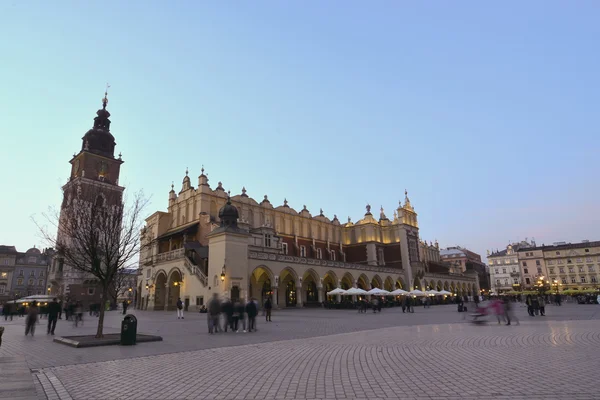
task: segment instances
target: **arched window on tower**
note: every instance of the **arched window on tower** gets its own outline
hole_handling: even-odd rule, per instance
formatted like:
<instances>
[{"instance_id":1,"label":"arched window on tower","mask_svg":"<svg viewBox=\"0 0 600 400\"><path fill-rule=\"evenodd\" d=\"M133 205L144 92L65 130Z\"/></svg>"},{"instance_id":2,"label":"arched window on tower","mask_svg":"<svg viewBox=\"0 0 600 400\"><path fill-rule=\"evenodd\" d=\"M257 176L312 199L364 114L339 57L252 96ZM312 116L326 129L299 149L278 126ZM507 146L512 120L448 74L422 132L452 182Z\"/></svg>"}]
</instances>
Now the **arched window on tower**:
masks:
<instances>
[{"instance_id":1,"label":"arched window on tower","mask_svg":"<svg viewBox=\"0 0 600 400\"><path fill-rule=\"evenodd\" d=\"M104 207L106 203L106 201L105 197L101 192L96 198L95 206L96 205L98 207Z\"/></svg>"}]
</instances>

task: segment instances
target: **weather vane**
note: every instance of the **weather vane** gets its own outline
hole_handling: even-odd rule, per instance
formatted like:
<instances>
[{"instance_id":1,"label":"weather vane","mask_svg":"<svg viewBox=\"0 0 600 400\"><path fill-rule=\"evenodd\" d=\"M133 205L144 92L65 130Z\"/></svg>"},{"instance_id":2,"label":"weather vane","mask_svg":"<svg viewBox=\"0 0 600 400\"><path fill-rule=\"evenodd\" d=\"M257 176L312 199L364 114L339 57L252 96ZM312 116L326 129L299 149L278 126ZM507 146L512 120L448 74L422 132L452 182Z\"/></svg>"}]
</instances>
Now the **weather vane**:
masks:
<instances>
[{"instance_id":1,"label":"weather vane","mask_svg":"<svg viewBox=\"0 0 600 400\"><path fill-rule=\"evenodd\" d=\"M106 84L105 95L103 99L102 100L103 106L105 109L108 102L107 96L107 92L110 87L109 83Z\"/></svg>"}]
</instances>

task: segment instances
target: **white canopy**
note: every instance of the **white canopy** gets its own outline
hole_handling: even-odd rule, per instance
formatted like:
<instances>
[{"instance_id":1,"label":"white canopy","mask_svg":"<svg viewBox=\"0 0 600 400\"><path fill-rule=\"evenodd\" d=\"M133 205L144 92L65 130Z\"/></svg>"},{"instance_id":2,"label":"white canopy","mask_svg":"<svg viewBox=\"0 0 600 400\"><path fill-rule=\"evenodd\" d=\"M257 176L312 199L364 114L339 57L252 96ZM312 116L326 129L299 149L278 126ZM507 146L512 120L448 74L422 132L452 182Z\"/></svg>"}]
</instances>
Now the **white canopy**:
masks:
<instances>
[{"instance_id":1,"label":"white canopy","mask_svg":"<svg viewBox=\"0 0 600 400\"><path fill-rule=\"evenodd\" d=\"M411 291L410 290L409 294L415 296L425 296L427 295L423 292L417 289L415 289Z\"/></svg>"},{"instance_id":2,"label":"white canopy","mask_svg":"<svg viewBox=\"0 0 600 400\"><path fill-rule=\"evenodd\" d=\"M340 288L337 288L327 293L327 295L342 295L346 294L346 291Z\"/></svg>"},{"instance_id":3,"label":"white canopy","mask_svg":"<svg viewBox=\"0 0 600 400\"><path fill-rule=\"evenodd\" d=\"M402 289L397 289L393 291L389 294L396 296L400 295L404 295L408 294L408 292Z\"/></svg>"},{"instance_id":4,"label":"white canopy","mask_svg":"<svg viewBox=\"0 0 600 400\"><path fill-rule=\"evenodd\" d=\"M382 296L386 296L390 294L390 292L389 291L377 288L373 288L367 292L367 294L372 295Z\"/></svg>"},{"instance_id":5,"label":"white canopy","mask_svg":"<svg viewBox=\"0 0 600 400\"><path fill-rule=\"evenodd\" d=\"M429 290L425 292L427 295L440 295L441 293L435 290Z\"/></svg>"},{"instance_id":6,"label":"white canopy","mask_svg":"<svg viewBox=\"0 0 600 400\"><path fill-rule=\"evenodd\" d=\"M345 295L363 295L368 294L367 291L364 290L359 288L353 288L346 290Z\"/></svg>"},{"instance_id":7,"label":"white canopy","mask_svg":"<svg viewBox=\"0 0 600 400\"><path fill-rule=\"evenodd\" d=\"M452 293L445 290L443 290L438 293L441 295L452 295Z\"/></svg>"}]
</instances>

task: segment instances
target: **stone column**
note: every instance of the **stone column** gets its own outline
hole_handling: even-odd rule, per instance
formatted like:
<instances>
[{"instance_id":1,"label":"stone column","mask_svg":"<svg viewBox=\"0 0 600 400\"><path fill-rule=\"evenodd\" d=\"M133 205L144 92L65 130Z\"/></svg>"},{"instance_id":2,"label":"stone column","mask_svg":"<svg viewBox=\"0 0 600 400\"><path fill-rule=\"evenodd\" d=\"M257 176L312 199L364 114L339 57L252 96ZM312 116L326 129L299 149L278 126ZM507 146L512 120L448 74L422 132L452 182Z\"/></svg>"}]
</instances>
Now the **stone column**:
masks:
<instances>
[{"instance_id":1,"label":"stone column","mask_svg":"<svg viewBox=\"0 0 600 400\"><path fill-rule=\"evenodd\" d=\"M296 293L297 301L296 306L298 307L302 307L302 286L297 286L296 289Z\"/></svg>"},{"instance_id":2,"label":"stone column","mask_svg":"<svg viewBox=\"0 0 600 400\"><path fill-rule=\"evenodd\" d=\"M341 295L337 294L339 295L336 295L336 302L339 303L341 302ZM338 283L337 288L341 288L341 281L338 281Z\"/></svg>"},{"instance_id":3,"label":"stone column","mask_svg":"<svg viewBox=\"0 0 600 400\"><path fill-rule=\"evenodd\" d=\"M325 290L323 286L321 285L320 284L317 288L318 296L318 300L321 304L324 300L324 290Z\"/></svg>"},{"instance_id":4,"label":"stone column","mask_svg":"<svg viewBox=\"0 0 600 400\"><path fill-rule=\"evenodd\" d=\"M273 285L271 289L273 293L272 296L272 302L273 308L278 308L278 288L274 286Z\"/></svg>"},{"instance_id":5,"label":"stone column","mask_svg":"<svg viewBox=\"0 0 600 400\"><path fill-rule=\"evenodd\" d=\"M165 295L164 306L164 311L167 311L168 309L169 292L170 288L169 289L168 283L165 283L165 292L164 297Z\"/></svg>"}]
</instances>

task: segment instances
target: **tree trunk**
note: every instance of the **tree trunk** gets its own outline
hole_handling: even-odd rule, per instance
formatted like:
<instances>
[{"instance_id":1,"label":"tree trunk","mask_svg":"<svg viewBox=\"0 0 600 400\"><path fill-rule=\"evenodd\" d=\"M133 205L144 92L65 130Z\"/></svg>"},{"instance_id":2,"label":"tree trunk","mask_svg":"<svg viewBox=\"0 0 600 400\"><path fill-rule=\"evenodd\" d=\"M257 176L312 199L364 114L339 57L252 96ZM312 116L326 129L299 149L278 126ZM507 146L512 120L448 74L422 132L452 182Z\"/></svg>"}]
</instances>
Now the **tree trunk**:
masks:
<instances>
[{"instance_id":1,"label":"tree trunk","mask_svg":"<svg viewBox=\"0 0 600 400\"><path fill-rule=\"evenodd\" d=\"M103 327L104 319L106 304L106 300L108 297L108 289L107 287L103 287L103 291L102 293L99 313L99 317L97 329L96 338L103 338Z\"/></svg>"}]
</instances>

